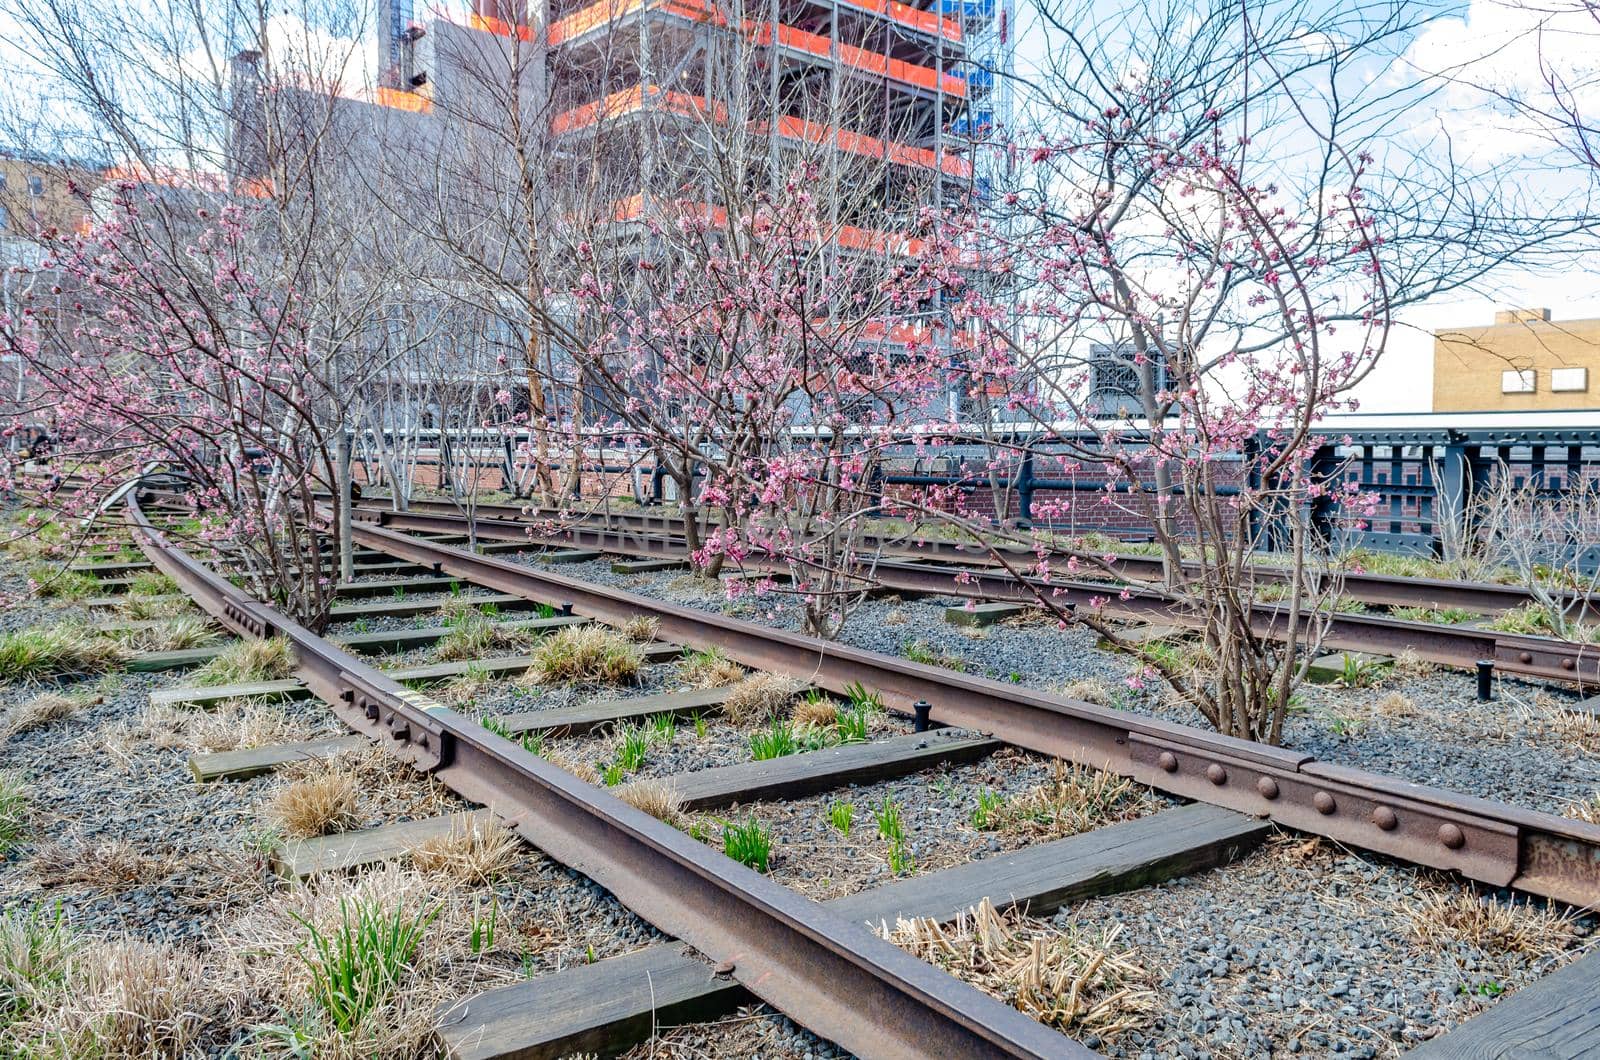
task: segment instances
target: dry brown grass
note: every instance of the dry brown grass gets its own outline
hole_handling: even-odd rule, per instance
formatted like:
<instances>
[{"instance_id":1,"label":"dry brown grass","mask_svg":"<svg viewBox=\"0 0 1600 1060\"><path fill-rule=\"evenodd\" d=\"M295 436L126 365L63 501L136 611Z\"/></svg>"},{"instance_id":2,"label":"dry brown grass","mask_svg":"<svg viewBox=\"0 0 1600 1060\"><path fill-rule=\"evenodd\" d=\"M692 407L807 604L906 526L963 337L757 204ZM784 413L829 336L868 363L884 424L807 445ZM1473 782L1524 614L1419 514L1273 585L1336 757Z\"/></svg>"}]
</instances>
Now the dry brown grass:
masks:
<instances>
[{"instance_id":1,"label":"dry brown grass","mask_svg":"<svg viewBox=\"0 0 1600 1060\"><path fill-rule=\"evenodd\" d=\"M433 647L432 656L438 662L462 662L480 659L495 653L519 653L527 650L533 643L534 637L530 632L506 626L475 608L467 607L451 617L448 630Z\"/></svg>"},{"instance_id":2,"label":"dry brown grass","mask_svg":"<svg viewBox=\"0 0 1600 1060\"><path fill-rule=\"evenodd\" d=\"M438 701L454 709L463 709L471 706L488 692L497 683L495 678L485 670L475 669L458 675L433 689L432 693Z\"/></svg>"},{"instance_id":3,"label":"dry brown grass","mask_svg":"<svg viewBox=\"0 0 1600 1060\"><path fill-rule=\"evenodd\" d=\"M122 645L80 622L66 621L47 626L35 626L10 631L0 635L0 681L98 674L122 666L129 654Z\"/></svg>"},{"instance_id":4,"label":"dry brown grass","mask_svg":"<svg viewBox=\"0 0 1600 1060\"><path fill-rule=\"evenodd\" d=\"M659 621L656 617L647 615L636 615L629 619L619 627L619 631L623 637L636 643L648 643L656 639L659 628Z\"/></svg>"},{"instance_id":5,"label":"dry brown grass","mask_svg":"<svg viewBox=\"0 0 1600 1060\"><path fill-rule=\"evenodd\" d=\"M285 637L241 640L228 645L209 663L191 675L190 683L202 686L213 686L281 680L292 676L295 664L292 647Z\"/></svg>"},{"instance_id":6,"label":"dry brown grass","mask_svg":"<svg viewBox=\"0 0 1600 1060\"><path fill-rule=\"evenodd\" d=\"M1440 950L1462 942L1488 955L1516 955L1531 959L1548 959L1575 945L1580 936L1577 918L1569 913L1558 913L1530 902L1504 902L1488 895L1480 896L1468 888L1447 886L1423 891L1400 908L1418 944L1429 950Z\"/></svg>"},{"instance_id":7,"label":"dry brown grass","mask_svg":"<svg viewBox=\"0 0 1600 1060\"><path fill-rule=\"evenodd\" d=\"M617 633L599 625L567 626L541 641L533 654L535 663L529 674L541 683L593 683L615 685L635 681L643 661L640 648Z\"/></svg>"},{"instance_id":8,"label":"dry brown grass","mask_svg":"<svg viewBox=\"0 0 1600 1060\"><path fill-rule=\"evenodd\" d=\"M1062 684L1059 689L1059 694L1064 698L1082 701L1097 705L1108 705L1112 700L1111 688L1102 678L1093 677L1076 679Z\"/></svg>"},{"instance_id":9,"label":"dry brown grass","mask_svg":"<svg viewBox=\"0 0 1600 1060\"><path fill-rule=\"evenodd\" d=\"M279 792L272 805L272 813L286 835L295 838L308 838L330 834L351 828L359 821L362 787L356 775L336 767L329 767L316 775L292 781Z\"/></svg>"},{"instance_id":10,"label":"dry brown grass","mask_svg":"<svg viewBox=\"0 0 1600 1060\"><path fill-rule=\"evenodd\" d=\"M906 612L901 608L896 607L890 610L884 617L882 621L885 626L895 627L904 625L909 622L909 618Z\"/></svg>"},{"instance_id":11,"label":"dry brown grass","mask_svg":"<svg viewBox=\"0 0 1600 1060\"><path fill-rule=\"evenodd\" d=\"M445 878L432 878L395 864L352 877L324 876L305 886L282 890L227 926L222 942L248 993L276 1011L301 1017L314 1013L312 975L303 957L312 928L326 938L337 938L354 909L366 907L407 917L434 916L410 962L352 1031L346 1034L312 1018L301 1024L307 1038L298 1052L325 1060L366 1060L373 1057L407 1057L427 1055L436 1006L462 993L498 983L492 968L483 966L468 945L475 914L481 916L481 896ZM519 936L503 918L495 946L520 944Z\"/></svg>"},{"instance_id":12,"label":"dry brown grass","mask_svg":"<svg viewBox=\"0 0 1600 1060\"><path fill-rule=\"evenodd\" d=\"M1104 929L1083 928L1069 922L1064 928L1014 912L1001 914L987 898L947 927L932 919L900 920L893 930L881 933L897 946L1008 1003L1037 1020L1064 1031L1112 1039L1143 1024L1156 1009L1155 978L1142 964L1138 952L1121 939L1121 924Z\"/></svg>"},{"instance_id":13,"label":"dry brown grass","mask_svg":"<svg viewBox=\"0 0 1600 1060\"><path fill-rule=\"evenodd\" d=\"M731 688L723 705L723 711L736 725L757 724L789 712L802 685L786 675L767 673L758 673L747 677Z\"/></svg>"},{"instance_id":14,"label":"dry brown grass","mask_svg":"<svg viewBox=\"0 0 1600 1060\"><path fill-rule=\"evenodd\" d=\"M171 875L178 867L179 862L172 851L156 852L139 850L126 840L110 840L87 845L69 841L48 843L40 847L29 864L29 871L45 887L85 887L95 891L113 894L156 883Z\"/></svg>"},{"instance_id":15,"label":"dry brown grass","mask_svg":"<svg viewBox=\"0 0 1600 1060\"><path fill-rule=\"evenodd\" d=\"M233 984L191 952L167 944L95 940L82 943L63 964L57 977L40 982L20 1021L5 1029L5 1055L59 1058L93 1057L105 1060L188 1057L202 1052L198 1047L202 1032L240 1000Z\"/></svg>"},{"instance_id":16,"label":"dry brown grass","mask_svg":"<svg viewBox=\"0 0 1600 1060\"><path fill-rule=\"evenodd\" d=\"M1414 649L1405 648L1394 656L1394 663L1391 669L1393 675L1397 677L1416 677L1425 676L1437 671L1438 667L1434 664L1423 659Z\"/></svg>"},{"instance_id":17,"label":"dry brown grass","mask_svg":"<svg viewBox=\"0 0 1600 1060\"><path fill-rule=\"evenodd\" d=\"M1075 764L1069 767L1058 759L1054 763L1052 780L1021 795L1003 800L975 817L974 823L985 830L1045 834L1061 837L1087 832L1111 823L1135 818L1149 811L1155 805L1148 792L1125 777Z\"/></svg>"},{"instance_id":18,"label":"dry brown grass","mask_svg":"<svg viewBox=\"0 0 1600 1060\"><path fill-rule=\"evenodd\" d=\"M1372 702L1369 710L1373 715L1395 721L1408 721L1425 717L1424 713L1410 698L1399 692L1391 692Z\"/></svg>"},{"instance_id":19,"label":"dry brown grass","mask_svg":"<svg viewBox=\"0 0 1600 1060\"><path fill-rule=\"evenodd\" d=\"M1589 824L1600 825L1600 791L1585 798L1577 800L1571 803L1562 810L1562 815L1568 818L1578 820Z\"/></svg>"},{"instance_id":20,"label":"dry brown grass","mask_svg":"<svg viewBox=\"0 0 1600 1060\"><path fill-rule=\"evenodd\" d=\"M734 684L744 679L746 672L741 666L727 658L719 649L710 650L689 654L679 665L679 678L696 688L723 687Z\"/></svg>"},{"instance_id":21,"label":"dry brown grass","mask_svg":"<svg viewBox=\"0 0 1600 1060\"><path fill-rule=\"evenodd\" d=\"M42 728L71 717L91 705L102 703L105 697L95 693L71 695L55 692L44 692L14 707L0 723L0 739L8 739L12 736Z\"/></svg>"},{"instance_id":22,"label":"dry brown grass","mask_svg":"<svg viewBox=\"0 0 1600 1060\"><path fill-rule=\"evenodd\" d=\"M668 781L658 777L633 781L615 788L613 792L618 798L637 809L669 824L678 824L682 819L682 797Z\"/></svg>"},{"instance_id":23,"label":"dry brown grass","mask_svg":"<svg viewBox=\"0 0 1600 1060\"><path fill-rule=\"evenodd\" d=\"M197 614L184 596L152 596L130 592L119 602L115 610L120 617L132 621L155 620Z\"/></svg>"},{"instance_id":24,"label":"dry brown grass","mask_svg":"<svg viewBox=\"0 0 1600 1060\"><path fill-rule=\"evenodd\" d=\"M121 636L121 641L129 650L137 652L160 652L185 650L213 644L222 638L207 616L196 614L185 614L156 620L155 624L129 631Z\"/></svg>"},{"instance_id":25,"label":"dry brown grass","mask_svg":"<svg viewBox=\"0 0 1600 1060\"><path fill-rule=\"evenodd\" d=\"M1600 755L1600 716L1584 710L1571 708L1563 701L1547 693L1539 692L1534 695L1531 703L1522 703L1515 708L1520 719L1527 727L1558 744L1562 748L1593 756Z\"/></svg>"},{"instance_id":26,"label":"dry brown grass","mask_svg":"<svg viewBox=\"0 0 1600 1060\"><path fill-rule=\"evenodd\" d=\"M580 780L590 784L599 784L601 780L599 773L588 763L573 757L560 750L546 746L540 756L547 762L568 772Z\"/></svg>"},{"instance_id":27,"label":"dry brown grass","mask_svg":"<svg viewBox=\"0 0 1600 1060\"><path fill-rule=\"evenodd\" d=\"M115 744L125 752L142 745L195 752L218 752L245 749L308 738L302 726L289 718L280 707L259 699L229 699L208 711L161 705L149 705L132 721L119 726L108 739L108 744Z\"/></svg>"},{"instance_id":28,"label":"dry brown grass","mask_svg":"<svg viewBox=\"0 0 1600 1060\"><path fill-rule=\"evenodd\" d=\"M520 841L496 821L472 819L448 834L427 840L409 852L413 864L420 872L466 885L488 884L504 876L514 863L521 851Z\"/></svg>"},{"instance_id":29,"label":"dry brown grass","mask_svg":"<svg viewBox=\"0 0 1600 1060\"><path fill-rule=\"evenodd\" d=\"M819 696L802 698L796 702L793 709L792 716L797 725L805 727L824 728L834 725L838 719L838 704L832 700Z\"/></svg>"}]
</instances>

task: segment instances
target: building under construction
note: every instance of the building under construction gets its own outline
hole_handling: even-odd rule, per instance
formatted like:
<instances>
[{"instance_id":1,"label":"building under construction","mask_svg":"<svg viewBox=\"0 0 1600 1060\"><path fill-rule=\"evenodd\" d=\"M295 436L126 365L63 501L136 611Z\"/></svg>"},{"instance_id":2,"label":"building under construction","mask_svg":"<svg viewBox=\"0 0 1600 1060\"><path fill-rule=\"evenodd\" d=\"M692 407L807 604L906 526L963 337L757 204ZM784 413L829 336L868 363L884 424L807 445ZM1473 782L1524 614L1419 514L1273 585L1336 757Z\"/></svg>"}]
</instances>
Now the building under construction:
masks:
<instances>
[{"instance_id":1,"label":"building under construction","mask_svg":"<svg viewBox=\"0 0 1600 1060\"><path fill-rule=\"evenodd\" d=\"M518 79L518 111L536 117L539 130L523 129L524 139L543 133L552 159L566 158L576 171L603 159L611 218L624 223L648 213L653 197L694 197L699 182L712 209L718 196L705 175L707 138L736 144L753 160L780 169L793 157L828 157L835 170L828 186L851 188L834 221L844 249L914 253L895 238L919 208L987 194L989 160L978 144L1007 119L1011 49L1009 8L1000 0L839 0L559 0L546 4L475 0L472 9L418 22L410 0L389 0L382 22L381 81L375 101L393 109L432 114L436 121L478 117L498 73ZM593 184L597 174L582 171L577 179ZM597 139L608 142L604 151L586 145Z\"/></svg>"}]
</instances>

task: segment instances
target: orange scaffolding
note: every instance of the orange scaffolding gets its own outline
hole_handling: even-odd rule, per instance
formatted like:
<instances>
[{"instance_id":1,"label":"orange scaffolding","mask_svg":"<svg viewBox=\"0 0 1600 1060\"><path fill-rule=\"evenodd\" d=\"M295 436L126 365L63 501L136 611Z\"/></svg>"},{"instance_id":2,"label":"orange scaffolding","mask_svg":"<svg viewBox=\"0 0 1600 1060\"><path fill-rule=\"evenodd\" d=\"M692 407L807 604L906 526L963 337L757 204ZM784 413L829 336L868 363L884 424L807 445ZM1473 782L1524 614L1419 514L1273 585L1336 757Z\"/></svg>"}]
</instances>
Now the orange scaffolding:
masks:
<instances>
[{"instance_id":1,"label":"orange scaffolding","mask_svg":"<svg viewBox=\"0 0 1600 1060\"><path fill-rule=\"evenodd\" d=\"M615 119L644 110L648 104L669 113L692 117L706 117L709 106L703 97L652 86L626 89L556 116L551 123L552 134L560 135L589 126L599 121ZM790 116L782 116L777 121L776 132L780 137L815 144L831 144L845 151L898 164L930 169L940 166L936 152ZM971 165L965 158L945 156L941 169L949 175L964 179L971 174ZM718 104L713 120L722 124L727 121L726 109ZM769 131L768 122L758 122L751 125L759 134Z\"/></svg>"},{"instance_id":2,"label":"orange scaffolding","mask_svg":"<svg viewBox=\"0 0 1600 1060\"><path fill-rule=\"evenodd\" d=\"M554 23L548 32L551 46L575 39L593 29L647 9L656 10L695 22L727 25L727 20L713 9L708 0L600 0ZM964 99L967 95L967 80L953 74L940 75L936 70L841 42L838 46L839 59L845 66L902 83ZM776 44L829 60L833 59L833 42L829 38L786 25L746 19L742 29L760 45ZM499 19L473 15L473 27L507 35L514 31L527 40L531 32L523 26L513 27Z\"/></svg>"}]
</instances>

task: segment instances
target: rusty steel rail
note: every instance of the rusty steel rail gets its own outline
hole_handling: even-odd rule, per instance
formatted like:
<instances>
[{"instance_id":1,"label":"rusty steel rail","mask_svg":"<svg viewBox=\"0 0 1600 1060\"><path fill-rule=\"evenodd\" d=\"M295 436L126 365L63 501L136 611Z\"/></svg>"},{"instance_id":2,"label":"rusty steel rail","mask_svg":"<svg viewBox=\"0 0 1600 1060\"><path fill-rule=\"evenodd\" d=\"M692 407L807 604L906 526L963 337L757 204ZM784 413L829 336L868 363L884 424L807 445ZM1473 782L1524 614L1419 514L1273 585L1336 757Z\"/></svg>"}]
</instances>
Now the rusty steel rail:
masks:
<instances>
[{"instance_id":1,"label":"rusty steel rail","mask_svg":"<svg viewBox=\"0 0 1600 1060\"><path fill-rule=\"evenodd\" d=\"M1374 606L1399 607L1457 608L1488 615L1537 602L1528 589L1518 585L1350 572L1340 575L1342 594ZM912 535L893 536L865 534L859 547L862 554L913 560L931 560L968 566L996 566L998 555L1017 568L1027 568L1037 562L1037 553L1025 547L1002 545L991 548L974 543L923 538ZM525 509L514 505L480 504L473 507L478 517L542 525L548 529L575 526L683 537L683 519L662 512L563 512L552 509ZM1131 554L1115 554L1110 566L1123 576L1138 579L1159 579L1164 572L1161 558ZM1600 619L1600 600L1569 592L1554 594L1574 618ZM449 501L417 499L410 502L408 513L460 515L460 507ZM1263 583L1280 584L1287 580L1282 569L1260 563L1252 571ZM368 502L370 510L381 510Z\"/></svg>"},{"instance_id":2,"label":"rusty steel rail","mask_svg":"<svg viewBox=\"0 0 1600 1060\"><path fill-rule=\"evenodd\" d=\"M640 614L654 617L663 639L701 649L718 647L732 659L758 669L786 673L839 693L855 682L882 691L887 706L908 714L919 700L930 704L933 721L983 732L1023 748L1115 772L1169 793L1265 817L1290 827L1428 867L1454 871L1489 885L1510 887L1584 907L1600 907L1600 827L1316 760L1307 755L950 671L665 602L417 538L378 525L370 512L353 529L358 543L512 595L571 603L577 612L616 625Z\"/></svg>"},{"instance_id":3,"label":"rusty steel rail","mask_svg":"<svg viewBox=\"0 0 1600 1060\"><path fill-rule=\"evenodd\" d=\"M388 747L398 758L433 776L468 801L489 806L507 827L533 846L598 883L645 920L727 967L740 985L822 1036L866 1057L1093 1057L1095 1053L765 877L745 867L413 690L249 597L172 545L147 519L133 496L125 511L143 552L207 611L241 636L285 636L294 646L299 676L349 727Z\"/></svg>"},{"instance_id":4,"label":"rusty steel rail","mask_svg":"<svg viewBox=\"0 0 1600 1060\"><path fill-rule=\"evenodd\" d=\"M1391 654L1408 649L1425 661L1470 670L1486 659L1501 673L1588 686L1600 684L1600 645L1390 617L1336 612L1325 616L1300 615L1299 625L1304 637L1315 623L1327 622L1321 645L1330 650ZM1171 598L1151 588L1131 588L1125 598L1107 583L1016 578L992 568L966 568L879 560L864 577L876 587L901 592L1037 605L1041 597L1067 608L1098 607L1111 617L1193 627L1202 621ZM484 539L579 546L612 552L666 558L687 558L688 552L683 540L630 529L603 529L580 526L548 529L521 521L479 517L474 521L474 534ZM402 530L466 534L469 525L465 516L362 509L356 514L363 521ZM1258 603L1252 610L1252 627L1258 636L1281 639L1290 624L1286 606Z\"/></svg>"}]
</instances>

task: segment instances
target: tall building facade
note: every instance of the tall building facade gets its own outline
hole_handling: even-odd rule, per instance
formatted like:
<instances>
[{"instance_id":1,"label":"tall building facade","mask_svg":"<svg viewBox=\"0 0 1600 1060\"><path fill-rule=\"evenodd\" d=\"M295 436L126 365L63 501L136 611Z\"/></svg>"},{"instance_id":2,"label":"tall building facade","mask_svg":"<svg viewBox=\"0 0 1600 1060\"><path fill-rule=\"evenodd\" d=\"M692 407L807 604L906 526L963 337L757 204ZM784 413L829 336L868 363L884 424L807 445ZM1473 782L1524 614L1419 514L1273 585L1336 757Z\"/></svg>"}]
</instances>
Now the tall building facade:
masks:
<instances>
[{"instance_id":1,"label":"tall building facade","mask_svg":"<svg viewBox=\"0 0 1600 1060\"><path fill-rule=\"evenodd\" d=\"M378 47L382 78L375 101L391 108L419 111L462 106L463 57L486 54L462 32L515 40L526 55L527 109L547 130L554 157L623 170L608 176L619 222L647 215L653 198L705 195L716 209L716 191L695 170L727 159L707 157L708 139L722 147L740 138L752 161L779 171L795 158L833 154L840 166L826 186L843 190L838 240L846 250L915 253L916 245L896 241L920 208L987 196L998 156L981 145L1009 122L1012 18L1008 0L471 0L471 8L419 24L411 0L387 0ZM646 146L633 131L645 127L654 135ZM608 151L591 148L596 138L609 139Z\"/></svg>"}]
</instances>

